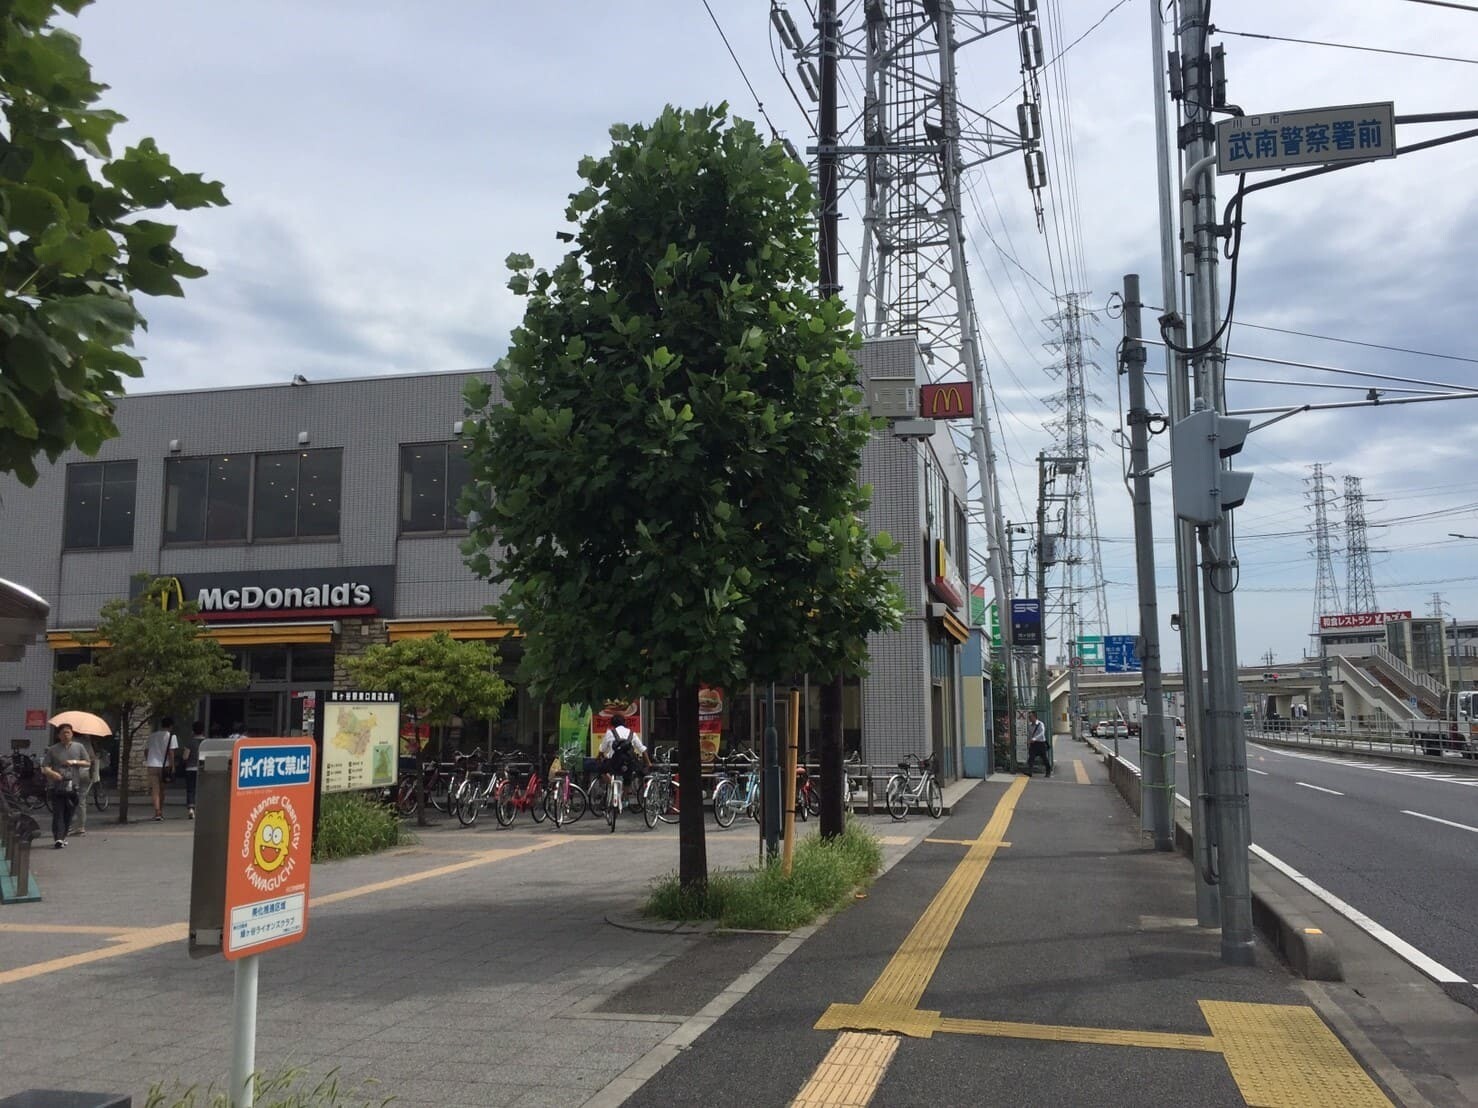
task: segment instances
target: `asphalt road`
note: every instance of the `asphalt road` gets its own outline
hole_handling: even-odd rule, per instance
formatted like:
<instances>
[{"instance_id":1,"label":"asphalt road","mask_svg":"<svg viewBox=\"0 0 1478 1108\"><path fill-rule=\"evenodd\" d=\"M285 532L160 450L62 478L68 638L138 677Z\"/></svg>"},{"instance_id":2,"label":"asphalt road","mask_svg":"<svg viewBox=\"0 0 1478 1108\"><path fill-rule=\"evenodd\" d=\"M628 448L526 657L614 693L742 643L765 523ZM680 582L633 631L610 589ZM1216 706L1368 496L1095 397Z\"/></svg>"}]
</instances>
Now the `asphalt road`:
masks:
<instances>
[{"instance_id":1,"label":"asphalt road","mask_svg":"<svg viewBox=\"0 0 1478 1108\"><path fill-rule=\"evenodd\" d=\"M1435 763L1429 767L1262 746L1249 743L1248 758L1253 841L1425 954L1471 982L1478 983L1478 776ZM1184 795L1187 771L1183 743L1177 756L1177 789ZM1121 751L1128 760L1137 760L1137 745L1121 741Z\"/></svg>"}]
</instances>

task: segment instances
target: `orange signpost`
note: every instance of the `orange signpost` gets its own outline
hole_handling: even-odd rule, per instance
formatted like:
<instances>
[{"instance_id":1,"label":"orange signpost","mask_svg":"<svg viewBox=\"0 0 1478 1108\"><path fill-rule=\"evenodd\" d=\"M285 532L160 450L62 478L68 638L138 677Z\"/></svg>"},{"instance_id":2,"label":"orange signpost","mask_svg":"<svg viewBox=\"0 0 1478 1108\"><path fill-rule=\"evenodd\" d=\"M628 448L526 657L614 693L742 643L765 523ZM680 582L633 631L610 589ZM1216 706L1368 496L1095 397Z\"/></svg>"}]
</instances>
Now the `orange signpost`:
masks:
<instances>
[{"instance_id":1,"label":"orange signpost","mask_svg":"<svg viewBox=\"0 0 1478 1108\"><path fill-rule=\"evenodd\" d=\"M306 933L314 803L314 743L302 739L244 738L235 743L231 782L222 953L230 960L300 941Z\"/></svg>"}]
</instances>

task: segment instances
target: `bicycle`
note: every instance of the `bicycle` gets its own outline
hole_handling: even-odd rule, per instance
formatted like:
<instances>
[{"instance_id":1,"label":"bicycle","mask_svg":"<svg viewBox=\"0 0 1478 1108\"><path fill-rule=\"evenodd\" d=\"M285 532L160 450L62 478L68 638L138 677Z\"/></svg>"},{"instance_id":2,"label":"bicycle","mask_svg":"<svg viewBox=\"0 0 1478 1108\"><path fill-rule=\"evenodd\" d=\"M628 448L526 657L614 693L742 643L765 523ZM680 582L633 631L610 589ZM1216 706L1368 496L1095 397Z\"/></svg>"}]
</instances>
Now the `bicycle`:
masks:
<instances>
[{"instance_id":1,"label":"bicycle","mask_svg":"<svg viewBox=\"0 0 1478 1108\"><path fill-rule=\"evenodd\" d=\"M680 813L678 805L678 786L673 767L669 763L657 767L646 778L641 786L640 799L644 820L649 830L659 821L670 824L678 820Z\"/></svg>"},{"instance_id":2,"label":"bicycle","mask_svg":"<svg viewBox=\"0 0 1478 1108\"><path fill-rule=\"evenodd\" d=\"M885 789L886 804L890 815L894 821L902 821L906 816L910 806L919 805L922 800L932 818L940 818L943 812L942 794L933 772L933 756L909 755L905 760L898 763L899 772L890 778ZM919 773L917 778L912 777L912 772L916 765Z\"/></svg>"},{"instance_id":3,"label":"bicycle","mask_svg":"<svg viewBox=\"0 0 1478 1108\"><path fill-rule=\"evenodd\" d=\"M729 828L740 813L746 813L757 822L760 818L759 805L759 776L757 768L758 757L751 752L738 752L729 759L725 766L726 777L714 787L713 800L714 815L719 828ZM734 766L744 766L743 773L735 774Z\"/></svg>"},{"instance_id":4,"label":"bicycle","mask_svg":"<svg viewBox=\"0 0 1478 1108\"><path fill-rule=\"evenodd\" d=\"M586 791L574 782L569 772L561 770L552 773L550 785L544 795L544 811L558 829L578 821L589 807Z\"/></svg>"},{"instance_id":5,"label":"bicycle","mask_svg":"<svg viewBox=\"0 0 1478 1108\"><path fill-rule=\"evenodd\" d=\"M521 787L514 784L511 775L506 773L497 788L494 801L494 814L500 826L507 827L511 825L519 811L528 811L535 823L542 823L548 813L544 803L544 783L538 770L531 765Z\"/></svg>"}]
</instances>

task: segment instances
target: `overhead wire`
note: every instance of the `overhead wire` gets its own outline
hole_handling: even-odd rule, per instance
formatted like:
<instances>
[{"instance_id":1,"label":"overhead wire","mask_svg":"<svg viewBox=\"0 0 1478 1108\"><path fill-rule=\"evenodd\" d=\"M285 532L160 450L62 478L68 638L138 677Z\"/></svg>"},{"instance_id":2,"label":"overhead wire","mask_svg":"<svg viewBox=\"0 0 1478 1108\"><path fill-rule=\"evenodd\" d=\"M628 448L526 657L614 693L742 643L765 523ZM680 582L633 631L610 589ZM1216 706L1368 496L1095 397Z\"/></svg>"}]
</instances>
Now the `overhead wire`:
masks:
<instances>
[{"instance_id":1,"label":"overhead wire","mask_svg":"<svg viewBox=\"0 0 1478 1108\"><path fill-rule=\"evenodd\" d=\"M1460 57L1361 45L1267 34L1235 31L1219 27L1212 27L1217 33L1239 37L1295 44L1334 48L1396 56L1478 65L1478 58Z\"/></svg>"},{"instance_id":2,"label":"overhead wire","mask_svg":"<svg viewBox=\"0 0 1478 1108\"><path fill-rule=\"evenodd\" d=\"M720 36L726 49L737 68L745 84L756 103L758 111L769 127L773 138L779 142L780 133L769 116L742 63L733 48L723 27L708 0L700 0Z\"/></svg>"}]
</instances>

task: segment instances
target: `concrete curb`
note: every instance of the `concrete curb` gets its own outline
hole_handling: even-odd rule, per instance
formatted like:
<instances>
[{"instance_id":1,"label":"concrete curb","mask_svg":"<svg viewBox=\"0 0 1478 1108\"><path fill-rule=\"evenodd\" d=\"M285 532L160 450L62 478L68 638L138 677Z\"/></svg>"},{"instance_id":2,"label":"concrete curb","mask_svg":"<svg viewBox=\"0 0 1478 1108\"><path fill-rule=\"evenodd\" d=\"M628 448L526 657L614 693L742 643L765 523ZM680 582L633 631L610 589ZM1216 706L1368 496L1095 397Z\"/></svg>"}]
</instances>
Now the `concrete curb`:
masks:
<instances>
[{"instance_id":1,"label":"concrete curb","mask_svg":"<svg viewBox=\"0 0 1478 1108\"><path fill-rule=\"evenodd\" d=\"M1349 745L1318 741L1317 736L1311 741L1298 741L1262 733L1248 735L1248 742L1294 750L1307 750L1325 752L1419 766L1450 772L1466 773L1470 775L1478 774L1478 763L1468 759L1439 758L1421 754L1362 749Z\"/></svg>"},{"instance_id":2,"label":"concrete curb","mask_svg":"<svg viewBox=\"0 0 1478 1108\"><path fill-rule=\"evenodd\" d=\"M1256 928L1298 976L1312 981L1343 981L1343 973L1337 948L1327 934L1313 925L1297 904L1300 892L1285 893L1275 887L1255 866L1250 877L1253 921ZM1105 760L1111 780L1129 807L1137 814L1140 810L1140 775L1137 769L1094 740L1089 743ZM1175 816L1175 840L1177 849L1195 865L1194 843L1187 811L1178 807Z\"/></svg>"}]
</instances>

